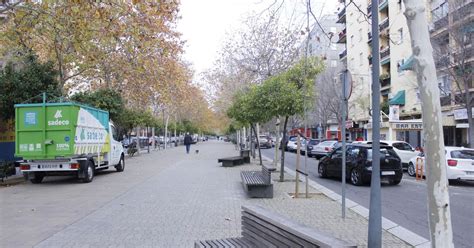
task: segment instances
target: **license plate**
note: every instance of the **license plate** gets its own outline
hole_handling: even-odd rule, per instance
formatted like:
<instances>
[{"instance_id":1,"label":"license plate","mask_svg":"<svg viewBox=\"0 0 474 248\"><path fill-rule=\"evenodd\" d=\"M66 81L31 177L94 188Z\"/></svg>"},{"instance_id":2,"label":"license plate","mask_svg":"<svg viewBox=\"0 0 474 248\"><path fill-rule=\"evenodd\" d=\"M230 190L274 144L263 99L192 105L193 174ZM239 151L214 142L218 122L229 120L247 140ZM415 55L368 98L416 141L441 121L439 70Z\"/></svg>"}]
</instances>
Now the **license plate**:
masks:
<instances>
[{"instance_id":1,"label":"license plate","mask_svg":"<svg viewBox=\"0 0 474 248\"><path fill-rule=\"evenodd\" d=\"M58 165L56 164L44 164L39 166L41 167L39 168L44 169L51 169L58 168Z\"/></svg>"},{"instance_id":2,"label":"license plate","mask_svg":"<svg viewBox=\"0 0 474 248\"><path fill-rule=\"evenodd\" d=\"M474 171L466 171L466 174L469 175L474 175Z\"/></svg>"},{"instance_id":3,"label":"license plate","mask_svg":"<svg viewBox=\"0 0 474 248\"><path fill-rule=\"evenodd\" d=\"M395 175L395 171L383 171L382 170L381 175Z\"/></svg>"}]
</instances>

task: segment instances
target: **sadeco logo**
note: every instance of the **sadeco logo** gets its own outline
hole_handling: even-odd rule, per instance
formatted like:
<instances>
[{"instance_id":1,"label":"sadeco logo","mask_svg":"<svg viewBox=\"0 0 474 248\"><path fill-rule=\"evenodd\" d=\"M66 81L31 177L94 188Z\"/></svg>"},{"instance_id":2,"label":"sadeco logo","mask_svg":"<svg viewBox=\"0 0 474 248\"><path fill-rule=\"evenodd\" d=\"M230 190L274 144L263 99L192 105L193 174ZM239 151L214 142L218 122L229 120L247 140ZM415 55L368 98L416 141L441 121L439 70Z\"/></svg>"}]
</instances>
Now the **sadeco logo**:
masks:
<instances>
[{"instance_id":1,"label":"sadeco logo","mask_svg":"<svg viewBox=\"0 0 474 248\"><path fill-rule=\"evenodd\" d=\"M69 125L69 121L67 120L60 120L58 119L62 118L62 110L57 110L55 114L54 113L54 118L57 120L52 121L48 121L48 126L58 126Z\"/></svg>"}]
</instances>

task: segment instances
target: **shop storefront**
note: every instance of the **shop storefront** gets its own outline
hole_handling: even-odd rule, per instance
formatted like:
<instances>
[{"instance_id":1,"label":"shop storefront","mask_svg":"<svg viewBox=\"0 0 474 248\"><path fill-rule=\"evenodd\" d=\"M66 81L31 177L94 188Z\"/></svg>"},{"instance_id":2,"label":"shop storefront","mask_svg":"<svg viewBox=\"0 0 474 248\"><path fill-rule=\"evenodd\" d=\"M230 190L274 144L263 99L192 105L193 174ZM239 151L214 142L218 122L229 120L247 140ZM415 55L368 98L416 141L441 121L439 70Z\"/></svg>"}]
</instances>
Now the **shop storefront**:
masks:
<instances>
[{"instance_id":1,"label":"shop storefront","mask_svg":"<svg viewBox=\"0 0 474 248\"><path fill-rule=\"evenodd\" d=\"M422 120L419 119L415 120L404 120L384 122L380 122L380 134L381 140L395 140L404 141L410 143L413 147L418 147L422 146L423 128ZM368 140L372 140L372 123L369 123L364 126L368 131Z\"/></svg>"}]
</instances>

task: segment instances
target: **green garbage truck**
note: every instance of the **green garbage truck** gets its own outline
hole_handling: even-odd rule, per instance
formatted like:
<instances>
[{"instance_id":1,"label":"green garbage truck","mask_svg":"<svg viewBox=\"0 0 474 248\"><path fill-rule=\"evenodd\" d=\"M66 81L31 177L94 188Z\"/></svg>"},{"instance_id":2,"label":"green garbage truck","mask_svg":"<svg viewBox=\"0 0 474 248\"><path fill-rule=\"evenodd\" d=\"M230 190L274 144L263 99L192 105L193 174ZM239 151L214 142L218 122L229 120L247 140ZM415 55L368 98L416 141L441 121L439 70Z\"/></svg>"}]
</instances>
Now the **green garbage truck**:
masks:
<instances>
[{"instance_id":1,"label":"green garbage truck","mask_svg":"<svg viewBox=\"0 0 474 248\"><path fill-rule=\"evenodd\" d=\"M109 112L72 102L50 103L43 101L43 103L15 104L15 156L24 158L20 164L20 169L26 179L34 183L41 183L45 176L70 175L75 175L83 182L87 183L92 181L97 170L106 169L113 166L119 173L125 169L124 153L122 145L118 140L116 129L110 120Z\"/></svg>"}]
</instances>

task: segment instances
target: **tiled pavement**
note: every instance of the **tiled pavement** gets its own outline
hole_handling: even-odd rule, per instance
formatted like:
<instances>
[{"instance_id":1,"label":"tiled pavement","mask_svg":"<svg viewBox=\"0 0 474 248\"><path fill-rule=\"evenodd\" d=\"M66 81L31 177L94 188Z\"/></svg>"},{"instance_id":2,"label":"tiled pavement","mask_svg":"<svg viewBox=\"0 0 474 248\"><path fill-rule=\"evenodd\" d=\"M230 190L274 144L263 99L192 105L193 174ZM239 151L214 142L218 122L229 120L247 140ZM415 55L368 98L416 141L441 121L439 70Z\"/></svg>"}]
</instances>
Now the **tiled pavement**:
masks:
<instances>
[{"instance_id":1,"label":"tiled pavement","mask_svg":"<svg viewBox=\"0 0 474 248\"><path fill-rule=\"evenodd\" d=\"M193 153L186 156L180 148L164 151L170 155L174 154L175 159L168 162L159 172L137 184L99 208L41 242L36 247L192 247L195 240L240 236L240 213L242 205L257 204L339 238L365 248L367 241L367 220L354 212L348 210L344 221L340 217L340 204L311 188L314 197L307 199L293 199L286 194L293 191L295 182L290 180L282 183L274 180L274 199L248 199L244 193L239 172L243 170L259 170L256 164L226 168L220 167L217 163L217 158L237 153L232 145L227 143L210 141L198 146L199 154ZM406 243L384 230L383 235L383 247L409 247ZM152 153L147 161L155 161L139 164L144 167L160 166L160 153ZM302 183L300 188L304 188Z\"/></svg>"}]
</instances>

